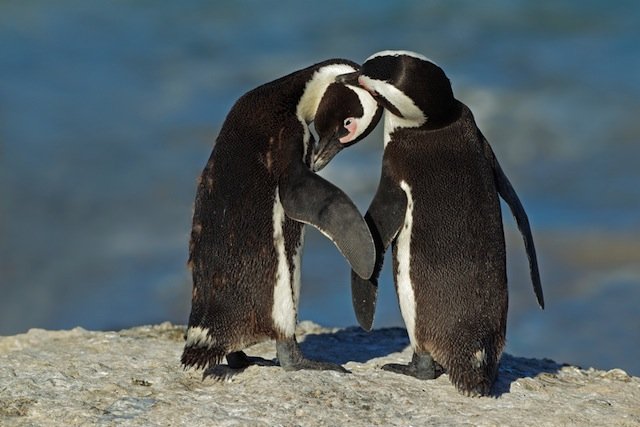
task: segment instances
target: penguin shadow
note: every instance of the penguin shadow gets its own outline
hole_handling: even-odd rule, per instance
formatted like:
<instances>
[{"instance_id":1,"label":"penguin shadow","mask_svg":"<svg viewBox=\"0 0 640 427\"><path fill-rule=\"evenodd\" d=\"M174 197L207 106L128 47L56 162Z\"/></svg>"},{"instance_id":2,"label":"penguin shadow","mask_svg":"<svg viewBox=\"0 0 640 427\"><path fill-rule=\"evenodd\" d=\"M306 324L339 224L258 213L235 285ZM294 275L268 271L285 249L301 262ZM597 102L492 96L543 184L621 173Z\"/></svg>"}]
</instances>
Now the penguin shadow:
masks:
<instances>
[{"instance_id":1,"label":"penguin shadow","mask_svg":"<svg viewBox=\"0 0 640 427\"><path fill-rule=\"evenodd\" d=\"M364 363L372 359L385 356L391 353L402 351L410 344L405 328L388 328L367 332L358 327L351 327L334 333L308 334L299 345L304 356L313 360L329 362L342 365L350 361ZM202 380L209 379L219 382L228 382L241 373L249 366L276 367L280 366L277 359L267 359L260 357L246 356L249 365L238 368L232 368L227 362L207 367L203 372Z\"/></svg>"},{"instance_id":2,"label":"penguin shadow","mask_svg":"<svg viewBox=\"0 0 640 427\"><path fill-rule=\"evenodd\" d=\"M387 356L392 353L401 352L410 345L406 330L402 328L383 328L367 332L358 327L351 327L331 333L308 334L300 344L300 348L305 356L310 359L329 362L341 365L351 362L365 363L373 359ZM535 378L542 374L557 374L564 365L548 359L535 359L513 356L503 352L500 362L498 376L491 389L490 397L497 398L510 392L512 384L522 378ZM237 375L242 373L246 368L232 368L227 364L220 364L207 368L203 373L203 380L209 378L219 382L227 382ZM279 366L277 359L267 359L259 357L247 356L252 366L275 367Z\"/></svg>"},{"instance_id":3,"label":"penguin shadow","mask_svg":"<svg viewBox=\"0 0 640 427\"><path fill-rule=\"evenodd\" d=\"M226 382L231 381L231 379L241 373L250 366L274 367L279 366L276 360L271 360L260 357L247 356L248 365L240 368L232 368L228 363L209 366L205 369L202 375L202 381L209 378L218 382Z\"/></svg>"},{"instance_id":4,"label":"penguin shadow","mask_svg":"<svg viewBox=\"0 0 640 427\"><path fill-rule=\"evenodd\" d=\"M513 356L504 352L500 361L498 376L492 387L491 396L497 398L511 391L511 385L518 380L524 378L535 378L541 374L557 374L563 366L568 366L565 364L559 364L552 360L548 359L533 359Z\"/></svg>"},{"instance_id":5,"label":"penguin shadow","mask_svg":"<svg viewBox=\"0 0 640 427\"><path fill-rule=\"evenodd\" d=\"M305 356L312 359L325 361L343 365L351 361L362 363L397 352L402 351L410 345L405 328L387 328L377 329L370 332L365 331L359 327L350 327L333 333L308 334L300 344L301 349Z\"/></svg>"},{"instance_id":6,"label":"penguin shadow","mask_svg":"<svg viewBox=\"0 0 640 427\"><path fill-rule=\"evenodd\" d=\"M333 333L309 334L299 345L306 356L312 359L326 361L343 365L351 361L365 363L373 359L386 356L392 353L404 351L410 344L405 328L385 328L367 332L358 327L352 327ZM542 374L557 374L564 365L555 362L549 359L535 359L513 356L503 352L500 361L498 375L491 389L490 397L497 398L511 391L511 385L518 380L524 378L535 378ZM444 372L439 372L438 377ZM410 361L410 357L406 362Z\"/></svg>"}]
</instances>

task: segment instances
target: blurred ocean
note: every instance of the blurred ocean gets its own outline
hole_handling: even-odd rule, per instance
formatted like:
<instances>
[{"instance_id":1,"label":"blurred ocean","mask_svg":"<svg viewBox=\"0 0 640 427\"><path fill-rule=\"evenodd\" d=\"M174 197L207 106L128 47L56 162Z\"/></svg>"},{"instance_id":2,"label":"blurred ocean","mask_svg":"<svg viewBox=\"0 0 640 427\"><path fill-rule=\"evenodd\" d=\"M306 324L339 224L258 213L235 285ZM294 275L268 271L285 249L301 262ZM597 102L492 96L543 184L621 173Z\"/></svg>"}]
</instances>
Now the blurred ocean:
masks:
<instances>
[{"instance_id":1,"label":"blurred ocean","mask_svg":"<svg viewBox=\"0 0 640 427\"><path fill-rule=\"evenodd\" d=\"M239 96L258 85L327 58L344 57L360 62L379 49L406 49L420 52L438 62L450 76L457 98L470 106L527 209L538 249L547 309L538 310L532 291L523 245L508 211L504 209L509 261L510 305L507 351L518 356L542 357L605 369L619 367L640 376L640 47L640 3L633 1L595 1L539 2L498 0L489 2L407 1L306 2L204 1L0 1L0 335L20 333L32 327L112 329L167 320L187 323L191 286L186 263L195 180L205 164L225 114ZM331 326L356 325L351 305L347 264L329 241L309 229L304 260L300 317ZM322 173L345 190L364 212L377 187L382 145L381 126L371 137L341 154ZM387 261L375 327L402 325Z\"/></svg>"}]
</instances>

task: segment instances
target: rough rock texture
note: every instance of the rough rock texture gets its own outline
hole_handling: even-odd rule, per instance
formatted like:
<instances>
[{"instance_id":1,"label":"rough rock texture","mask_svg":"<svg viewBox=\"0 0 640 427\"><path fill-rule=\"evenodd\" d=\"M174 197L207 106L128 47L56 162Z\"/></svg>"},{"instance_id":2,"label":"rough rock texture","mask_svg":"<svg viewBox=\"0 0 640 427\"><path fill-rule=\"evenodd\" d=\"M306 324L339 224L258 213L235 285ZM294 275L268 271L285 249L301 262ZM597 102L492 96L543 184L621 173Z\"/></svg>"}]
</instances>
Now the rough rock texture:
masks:
<instances>
[{"instance_id":1,"label":"rough rock texture","mask_svg":"<svg viewBox=\"0 0 640 427\"><path fill-rule=\"evenodd\" d=\"M351 374L306 371L286 372L277 366L252 366L226 381L202 380L202 372L182 370L179 364L185 328L168 324L111 332L92 332L78 328L68 331L32 330L25 334L0 338L0 425L173 425L286 425L342 425L359 426L382 425L515 425L640 426L640 378L629 376L618 368L607 372L561 365L549 360L528 359L504 355L494 397L472 398L459 394L444 375L435 380L422 381L378 369L387 362L407 362L410 358L406 331L395 328L366 333L357 328L330 330L304 321L298 330L303 350L308 356L344 364ZM275 357L274 343L266 342L248 349L248 354L271 359Z\"/></svg>"}]
</instances>

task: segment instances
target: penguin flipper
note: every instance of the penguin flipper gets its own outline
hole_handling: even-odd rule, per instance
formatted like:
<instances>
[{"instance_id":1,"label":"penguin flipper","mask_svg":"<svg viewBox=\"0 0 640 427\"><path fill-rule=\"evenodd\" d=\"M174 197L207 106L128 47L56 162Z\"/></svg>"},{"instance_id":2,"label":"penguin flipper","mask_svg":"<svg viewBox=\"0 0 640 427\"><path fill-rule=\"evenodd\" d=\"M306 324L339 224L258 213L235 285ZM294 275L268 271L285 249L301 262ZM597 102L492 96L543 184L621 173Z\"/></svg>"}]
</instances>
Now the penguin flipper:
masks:
<instances>
[{"instance_id":1,"label":"penguin flipper","mask_svg":"<svg viewBox=\"0 0 640 427\"><path fill-rule=\"evenodd\" d=\"M544 310L544 299L538 266L536 252L528 218L526 213L515 191L500 165L487 140L482 136L485 155L492 165L496 186L499 194L508 205L515 219L520 232L523 238L529 263L531 278L534 290L539 306Z\"/></svg>"},{"instance_id":2,"label":"penguin flipper","mask_svg":"<svg viewBox=\"0 0 640 427\"><path fill-rule=\"evenodd\" d=\"M354 271L362 277L370 277L373 271L375 260L375 250L371 233L362 216L355 205L345 193L337 187L309 170L302 162L296 163L288 170L287 175L279 182L279 196L286 215L292 219L315 227L332 241L347 260Z\"/></svg>"},{"instance_id":3,"label":"penguin flipper","mask_svg":"<svg viewBox=\"0 0 640 427\"><path fill-rule=\"evenodd\" d=\"M377 191L365 216L365 220L371 231L376 250L376 260L373 274L366 280L352 272L351 277L352 301L356 317L361 327L367 331L371 330L376 306L378 283L378 278L382 268L385 251L394 239L404 223L407 200L405 193L389 176L384 166Z\"/></svg>"}]
</instances>

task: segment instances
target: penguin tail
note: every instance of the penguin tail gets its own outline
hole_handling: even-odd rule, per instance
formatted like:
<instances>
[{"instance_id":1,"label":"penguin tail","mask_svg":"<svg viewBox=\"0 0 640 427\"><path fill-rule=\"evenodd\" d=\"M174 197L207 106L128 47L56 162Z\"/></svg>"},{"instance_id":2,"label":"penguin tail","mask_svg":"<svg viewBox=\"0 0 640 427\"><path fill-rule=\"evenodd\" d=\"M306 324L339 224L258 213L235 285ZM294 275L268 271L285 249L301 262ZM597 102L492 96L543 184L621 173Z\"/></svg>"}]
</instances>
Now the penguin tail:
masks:
<instances>
[{"instance_id":1,"label":"penguin tail","mask_svg":"<svg viewBox=\"0 0 640 427\"><path fill-rule=\"evenodd\" d=\"M464 340L463 346L458 340L458 346L450 346L455 350L447 352L439 361L445 367L451 382L461 393L470 396L489 396L493 385L497 377L500 358L504 342L498 336L493 339L479 340Z\"/></svg>"},{"instance_id":2,"label":"penguin tail","mask_svg":"<svg viewBox=\"0 0 640 427\"><path fill-rule=\"evenodd\" d=\"M181 358L181 363L185 369L189 368L204 369L220 364L227 353L226 349L215 347L210 348L193 345L187 345L184 349Z\"/></svg>"},{"instance_id":3,"label":"penguin tail","mask_svg":"<svg viewBox=\"0 0 640 427\"><path fill-rule=\"evenodd\" d=\"M185 369L192 367L199 369L220 364L228 352L228 348L224 343L210 335L208 328L197 326L191 326L187 329L185 346L181 358L181 362Z\"/></svg>"},{"instance_id":4,"label":"penguin tail","mask_svg":"<svg viewBox=\"0 0 640 427\"><path fill-rule=\"evenodd\" d=\"M450 361L447 372L452 383L458 391L468 396L487 396L491 394L491 390L497 376L498 368L498 360L494 357L490 357L487 351L484 349L478 351L470 357L456 358Z\"/></svg>"}]
</instances>

